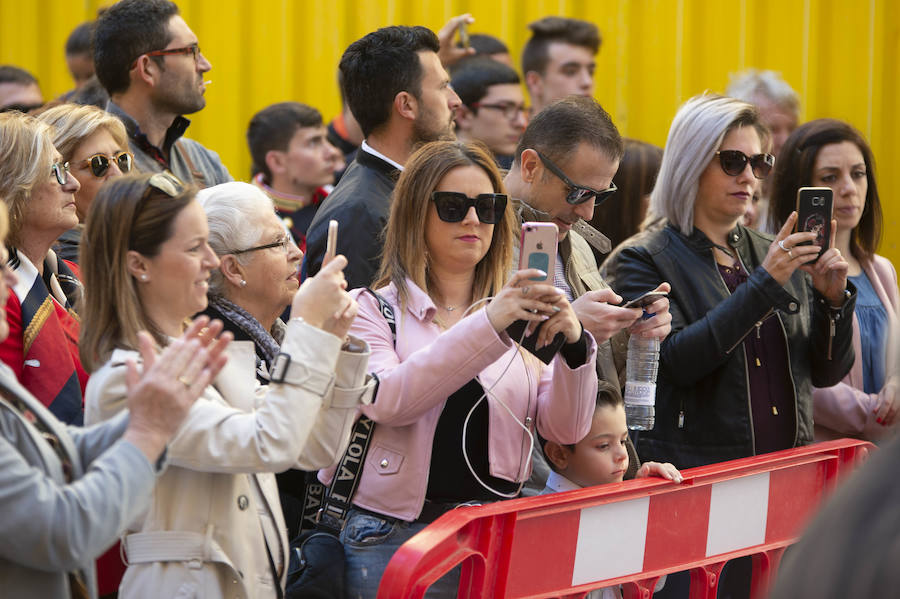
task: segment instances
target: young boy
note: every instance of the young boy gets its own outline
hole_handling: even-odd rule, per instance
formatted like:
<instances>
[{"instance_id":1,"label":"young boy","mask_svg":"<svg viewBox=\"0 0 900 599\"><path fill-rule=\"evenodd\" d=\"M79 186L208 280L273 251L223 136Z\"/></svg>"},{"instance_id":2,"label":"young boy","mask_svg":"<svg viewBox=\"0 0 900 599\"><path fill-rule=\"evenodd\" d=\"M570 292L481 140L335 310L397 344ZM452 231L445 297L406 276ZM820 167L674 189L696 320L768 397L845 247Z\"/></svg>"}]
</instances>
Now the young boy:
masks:
<instances>
[{"instance_id":1,"label":"young boy","mask_svg":"<svg viewBox=\"0 0 900 599\"><path fill-rule=\"evenodd\" d=\"M599 381L597 400L591 428L587 436L574 445L563 445L550 441L543 442L544 454L551 469L543 494L569 490L606 483L621 482L629 463L625 443L628 433L623 399L607 381ZM654 475L680 483L682 479L678 470L670 463L645 462L634 476L640 478Z\"/></svg>"},{"instance_id":2,"label":"young boy","mask_svg":"<svg viewBox=\"0 0 900 599\"><path fill-rule=\"evenodd\" d=\"M607 381L600 381L591 429L585 438L573 445L563 445L550 441L543 442L544 454L551 469L545 488L540 494L547 494L607 483L621 482L629 463L625 442L628 435L623 399ZM671 463L646 462L638 470L634 477L639 478L655 475L678 483L683 481L680 473ZM621 599L620 587L608 587L591 591L585 599ZM657 585L656 591L660 590L665 580L663 576Z\"/></svg>"}]
</instances>

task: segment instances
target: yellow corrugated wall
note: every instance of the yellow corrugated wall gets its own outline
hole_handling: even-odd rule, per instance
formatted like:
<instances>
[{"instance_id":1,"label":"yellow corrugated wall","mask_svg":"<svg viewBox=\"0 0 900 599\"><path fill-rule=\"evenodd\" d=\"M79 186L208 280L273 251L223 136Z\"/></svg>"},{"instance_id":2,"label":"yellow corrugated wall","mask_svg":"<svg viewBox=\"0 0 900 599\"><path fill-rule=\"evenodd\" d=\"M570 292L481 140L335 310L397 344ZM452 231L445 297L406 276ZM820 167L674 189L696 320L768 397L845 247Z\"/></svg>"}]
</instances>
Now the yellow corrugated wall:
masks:
<instances>
[{"instance_id":1,"label":"yellow corrugated wall","mask_svg":"<svg viewBox=\"0 0 900 599\"><path fill-rule=\"evenodd\" d=\"M849 120L870 139L876 156L886 222L882 253L893 259L900 257L896 232L900 209L897 205L900 170L893 165L900 134L900 60L900 4L893 0L732 0L495 0L490 2L467 0L422 1L408 0L179 0L182 14L199 37L204 54L212 64L207 108L192 117L190 135L219 153L235 177L247 177L250 162L243 138L246 125L252 113L275 101L294 100L317 106L329 120L340 108L334 73L344 47L374 28L392 24L422 24L437 30L452 15L470 11L477 19L471 31L492 33L506 40L516 58L527 36L526 23L551 13L595 21L604 36L597 67L597 99L610 111L623 134L663 145L671 118L682 101L703 90L723 91L730 73L749 67L778 69L802 97L803 119L834 117ZM110 3L93 0L0 0L0 63L16 63L36 73L47 96L58 95L71 87L63 58L63 43L74 25L93 16L98 6Z\"/></svg>"}]
</instances>

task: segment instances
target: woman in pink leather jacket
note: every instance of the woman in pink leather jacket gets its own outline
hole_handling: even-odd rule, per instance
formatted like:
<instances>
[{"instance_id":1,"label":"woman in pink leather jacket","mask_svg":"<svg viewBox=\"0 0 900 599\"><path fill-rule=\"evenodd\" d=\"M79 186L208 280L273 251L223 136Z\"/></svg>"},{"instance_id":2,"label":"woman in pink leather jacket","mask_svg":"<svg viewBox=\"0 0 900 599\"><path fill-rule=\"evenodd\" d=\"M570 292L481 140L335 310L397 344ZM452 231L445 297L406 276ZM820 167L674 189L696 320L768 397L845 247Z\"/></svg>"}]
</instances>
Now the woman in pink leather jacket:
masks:
<instances>
[{"instance_id":1,"label":"woman in pink leather jacket","mask_svg":"<svg viewBox=\"0 0 900 599\"><path fill-rule=\"evenodd\" d=\"M396 321L396 340L374 296L359 289L352 293L359 304L359 313L350 331L371 347L370 369L381 379L374 403L361 411L375 422L374 433L342 536L347 556L347 597L375 597L382 573L396 548L447 510L464 503L482 503L516 496L531 470L530 455L536 434L568 445L581 439L589 429L597 384L594 366L595 342L581 326L564 295L552 285L529 280L542 274L536 269L519 271L510 278L515 222L497 167L482 145L438 141L422 147L410 159L395 189L379 278L374 287L392 308ZM542 324L538 346L562 332L566 343L547 366L519 346L504 330L517 319ZM456 596L457 575L439 580L430 590L438 596Z\"/></svg>"}]
</instances>

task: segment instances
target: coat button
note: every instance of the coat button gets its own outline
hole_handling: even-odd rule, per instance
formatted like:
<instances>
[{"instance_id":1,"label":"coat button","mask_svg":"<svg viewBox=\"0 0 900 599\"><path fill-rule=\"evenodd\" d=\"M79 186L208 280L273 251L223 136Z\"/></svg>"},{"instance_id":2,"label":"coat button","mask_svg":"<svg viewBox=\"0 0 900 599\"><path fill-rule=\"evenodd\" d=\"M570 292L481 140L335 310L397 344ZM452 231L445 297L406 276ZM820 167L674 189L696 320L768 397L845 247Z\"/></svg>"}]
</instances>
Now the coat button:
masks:
<instances>
[{"instance_id":1,"label":"coat button","mask_svg":"<svg viewBox=\"0 0 900 599\"><path fill-rule=\"evenodd\" d=\"M386 459L382 459L380 463L380 467L383 468L387 468L389 465L389 461Z\"/></svg>"},{"instance_id":2,"label":"coat button","mask_svg":"<svg viewBox=\"0 0 900 599\"><path fill-rule=\"evenodd\" d=\"M248 498L244 495L240 495L237 499L237 504L240 510L246 510L249 504Z\"/></svg>"},{"instance_id":3,"label":"coat button","mask_svg":"<svg viewBox=\"0 0 900 599\"><path fill-rule=\"evenodd\" d=\"M790 302L788 306L788 307L791 312L795 312L798 308L798 306L796 302Z\"/></svg>"}]
</instances>

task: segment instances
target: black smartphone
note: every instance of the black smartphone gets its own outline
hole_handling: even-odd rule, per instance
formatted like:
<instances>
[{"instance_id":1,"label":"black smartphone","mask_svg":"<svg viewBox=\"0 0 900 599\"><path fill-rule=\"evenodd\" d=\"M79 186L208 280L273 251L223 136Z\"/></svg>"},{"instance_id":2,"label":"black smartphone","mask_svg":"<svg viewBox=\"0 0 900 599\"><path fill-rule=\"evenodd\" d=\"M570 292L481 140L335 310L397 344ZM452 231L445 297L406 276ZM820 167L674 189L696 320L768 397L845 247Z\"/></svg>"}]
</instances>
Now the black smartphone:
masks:
<instances>
[{"instance_id":1,"label":"black smartphone","mask_svg":"<svg viewBox=\"0 0 900 599\"><path fill-rule=\"evenodd\" d=\"M564 333L557 333L550 344L539 349L536 348L537 339L541 328L545 322L540 322L533 333L523 339L523 335L528 322L524 320L517 320L505 330L512 340L518 343L521 341L520 345L546 364L550 363L555 355L562 347L565 343L566 339Z\"/></svg>"},{"instance_id":2,"label":"black smartphone","mask_svg":"<svg viewBox=\"0 0 900 599\"><path fill-rule=\"evenodd\" d=\"M826 187L803 187L798 190L797 197L797 209L798 217L796 227L796 232L813 232L817 235L813 242L803 242L802 245L817 245L821 248L819 256L828 249L831 237L831 224L833 216L833 193L831 189Z\"/></svg>"},{"instance_id":3,"label":"black smartphone","mask_svg":"<svg viewBox=\"0 0 900 599\"><path fill-rule=\"evenodd\" d=\"M668 292L654 291L649 291L629 301L623 303L621 307L630 308L643 308L668 295Z\"/></svg>"}]
</instances>

